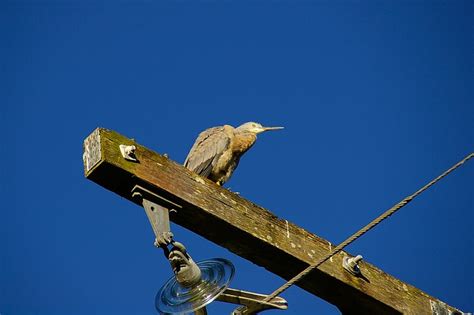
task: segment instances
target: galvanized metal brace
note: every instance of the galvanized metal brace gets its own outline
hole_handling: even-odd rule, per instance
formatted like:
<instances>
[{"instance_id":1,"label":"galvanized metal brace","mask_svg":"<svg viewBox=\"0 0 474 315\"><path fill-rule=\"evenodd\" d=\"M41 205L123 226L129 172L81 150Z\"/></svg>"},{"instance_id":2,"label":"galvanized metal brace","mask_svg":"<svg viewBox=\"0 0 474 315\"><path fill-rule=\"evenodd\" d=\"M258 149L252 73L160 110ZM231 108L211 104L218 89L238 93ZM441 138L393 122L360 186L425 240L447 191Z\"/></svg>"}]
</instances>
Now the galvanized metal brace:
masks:
<instances>
[{"instance_id":1,"label":"galvanized metal brace","mask_svg":"<svg viewBox=\"0 0 474 315\"><path fill-rule=\"evenodd\" d=\"M173 234L170 230L169 209L178 209L183 207L163 197L158 195L139 185L135 185L132 190L132 197L141 199L141 201L156 237L154 246L166 248L173 240Z\"/></svg>"}]
</instances>

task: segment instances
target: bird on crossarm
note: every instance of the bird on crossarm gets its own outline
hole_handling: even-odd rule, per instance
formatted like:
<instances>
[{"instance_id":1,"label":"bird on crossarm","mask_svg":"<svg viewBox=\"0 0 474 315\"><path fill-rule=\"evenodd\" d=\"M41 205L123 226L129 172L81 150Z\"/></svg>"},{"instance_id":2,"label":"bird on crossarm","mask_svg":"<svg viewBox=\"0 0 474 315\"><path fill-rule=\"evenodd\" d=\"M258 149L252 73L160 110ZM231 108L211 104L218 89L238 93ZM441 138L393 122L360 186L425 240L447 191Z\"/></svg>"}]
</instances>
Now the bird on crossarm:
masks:
<instances>
[{"instance_id":1,"label":"bird on crossarm","mask_svg":"<svg viewBox=\"0 0 474 315\"><path fill-rule=\"evenodd\" d=\"M204 177L208 178L221 186L229 180L239 163L241 156L253 146L257 139L257 134L267 131L284 129L281 127L265 127L258 123L254 122L247 122L236 128L229 125L214 127L208 129L200 133L189 153L184 163L185 167Z\"/></svg>"}]
</instances>

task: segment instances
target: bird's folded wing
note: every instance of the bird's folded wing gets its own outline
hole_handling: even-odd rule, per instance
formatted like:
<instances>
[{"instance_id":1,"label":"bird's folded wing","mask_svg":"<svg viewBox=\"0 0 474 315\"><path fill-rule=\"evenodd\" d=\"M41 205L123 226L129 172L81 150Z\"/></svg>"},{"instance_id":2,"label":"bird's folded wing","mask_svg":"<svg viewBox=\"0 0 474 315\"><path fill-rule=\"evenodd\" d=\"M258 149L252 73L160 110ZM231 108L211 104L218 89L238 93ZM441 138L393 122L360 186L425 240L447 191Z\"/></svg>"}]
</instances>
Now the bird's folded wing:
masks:
<instances>
[{"instance_id":1,"label":"bird's folded wing","mask_svg":"<svg viewBox=\"0 0 474 315\"><path fill-rule=\"evenodd\" d=\"M205 130L199 135L189 153L184 163L184 166L200 175L207 178L211 172L213 167L219 158L228 147L230 143L230 138L226 132L224 126L220 126Z\"/></svg>"}]
</instances>

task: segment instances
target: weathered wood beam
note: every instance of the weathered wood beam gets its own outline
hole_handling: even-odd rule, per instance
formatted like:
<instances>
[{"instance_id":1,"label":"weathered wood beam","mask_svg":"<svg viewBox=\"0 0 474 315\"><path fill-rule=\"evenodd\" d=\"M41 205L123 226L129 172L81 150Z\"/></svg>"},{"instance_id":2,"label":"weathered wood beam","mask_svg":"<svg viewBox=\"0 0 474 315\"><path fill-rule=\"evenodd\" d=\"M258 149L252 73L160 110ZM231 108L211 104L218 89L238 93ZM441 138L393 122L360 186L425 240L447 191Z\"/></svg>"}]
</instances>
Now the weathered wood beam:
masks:
<instances>
[{"instance_id":1,"label":"weathered wood beam","mask_svg":"<svg viewBox=\"0 0 474 315\"><path fill-rule=\"evenodd\" d=\"M113 131L97 128L84 142L84 157L85 177L133 202L131 191L135 184L139 184L182 207L177 213L171 212L170 220L192 231L285 279L289 279L332 249L329 242L284 219L279 218L267 210L193 173L171 160ZM462 314L462 312L391 276L367 262L361 262L360 267L365 279L353 276L341 267L345 253L341 252L302 279L297 285L311 293L335 305L345 314ZM124 159L119 148L120 144L136 146L137 162Z\"/></svg>"}]
</instances>

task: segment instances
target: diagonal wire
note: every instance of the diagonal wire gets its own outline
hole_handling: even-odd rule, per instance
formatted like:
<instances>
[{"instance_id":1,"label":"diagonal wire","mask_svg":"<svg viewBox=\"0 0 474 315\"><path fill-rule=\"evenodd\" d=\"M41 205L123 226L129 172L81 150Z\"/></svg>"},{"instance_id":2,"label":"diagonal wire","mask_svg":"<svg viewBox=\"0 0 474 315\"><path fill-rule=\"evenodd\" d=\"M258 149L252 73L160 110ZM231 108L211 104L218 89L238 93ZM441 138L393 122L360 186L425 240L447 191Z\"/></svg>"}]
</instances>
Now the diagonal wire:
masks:
<instances>
[{"instance_id":1,"label":"diagonal wire","mask_svg":"<svg viewBox=\"0 0 474 315\"><path fill-rule=\"evenodd\" d=\"M410 195L386 211L378 217L337 246L333 251L323 257L315 263L309 266L266 297L263 301L267 302L279 295L291 286L297 282L313 270L321 265L360 237L399 210L419 195L445 177L470 159L474 157L474 153L470 153L470 154L437 177L414 193ZM241 311L245 311L243 308Z\"/></svg>"}]
</instances>

